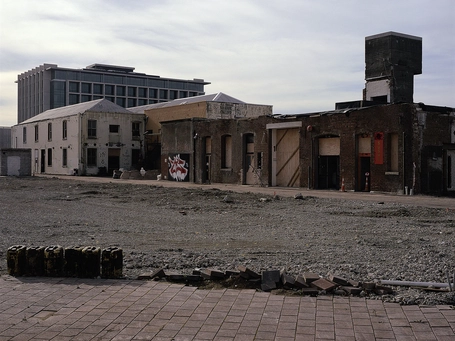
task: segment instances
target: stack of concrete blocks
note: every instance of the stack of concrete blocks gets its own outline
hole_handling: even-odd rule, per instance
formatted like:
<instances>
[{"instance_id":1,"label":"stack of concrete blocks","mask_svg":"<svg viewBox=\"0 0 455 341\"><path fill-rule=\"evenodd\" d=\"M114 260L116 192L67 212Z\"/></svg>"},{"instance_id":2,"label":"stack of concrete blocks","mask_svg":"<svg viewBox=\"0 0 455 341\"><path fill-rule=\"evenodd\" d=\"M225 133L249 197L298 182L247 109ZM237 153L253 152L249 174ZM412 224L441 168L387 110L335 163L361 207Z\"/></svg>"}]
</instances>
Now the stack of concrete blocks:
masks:
<instances>
[{"instance_id":1,"label":"stack of concrete blocks","mask_svg":"<svg viewBox=\"0 0 455 341\"><path fill-rule=\"evenodd\" d=\"M80 247L82 246L72 246L65 249L58 245L43 247L27 247L23 245L16 245L11 247L7 251L7 260L8 274L14 276L29 276L68 277L91 278L103 277L104 278L121 278L123 265L123 252L121 248L115 247L111 247L101 250L101 248L94 246Z\"/></svg>"}]
</instances>

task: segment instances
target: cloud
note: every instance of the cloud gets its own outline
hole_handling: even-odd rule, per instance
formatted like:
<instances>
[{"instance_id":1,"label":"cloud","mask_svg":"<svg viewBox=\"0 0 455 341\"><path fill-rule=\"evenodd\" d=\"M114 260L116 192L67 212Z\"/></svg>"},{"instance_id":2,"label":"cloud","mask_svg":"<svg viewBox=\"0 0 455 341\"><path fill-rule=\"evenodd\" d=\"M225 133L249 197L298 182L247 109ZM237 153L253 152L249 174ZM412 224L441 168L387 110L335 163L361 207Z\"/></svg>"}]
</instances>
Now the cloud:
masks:
<instances>
[{"instance_id":1,"label":"cloud","mask_svg":"<svg viewBox=\"0 0 455 341\"><path fill-rule=\"evenodd\" d=\"M423 75L416 76L415 99L438 105L454 106L455 50L455 25L452 17L455 9L453 0L441 0L435 5L429 5L427 0L416 0L412 3L387 0L380 2L369 2L357 0L336 1L290 0L283 2L264 0L216 0L191 2L184 0L133 1L103 0L44 0L37 2L17 0L0 2L0 75L3 85L1 103L10 103L16 92L15 80L18 74L44 63L55 63L62 67L81 68L94 63L116 64L135 67L137 72L184 79L202 78L212 83L205 88L207 93L222 91L247 102L272 104L277 113L325 110L333 108L336 101L360 99L364 85L364 37L392 30L423 37ZM14 124L16 119L13 106L0 105L0 124Z\"/></svg>"}]
</instances>

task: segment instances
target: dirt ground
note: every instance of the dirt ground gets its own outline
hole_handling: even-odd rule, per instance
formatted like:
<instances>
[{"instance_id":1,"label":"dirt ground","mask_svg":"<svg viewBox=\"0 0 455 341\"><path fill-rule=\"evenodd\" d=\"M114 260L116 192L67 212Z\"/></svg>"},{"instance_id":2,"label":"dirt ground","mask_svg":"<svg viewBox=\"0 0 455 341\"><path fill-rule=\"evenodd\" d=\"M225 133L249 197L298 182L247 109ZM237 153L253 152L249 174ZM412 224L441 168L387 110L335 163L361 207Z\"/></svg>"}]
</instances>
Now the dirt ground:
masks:
<instances>
[{"instance_id":1,"label":"dirt ground","mask_svg":"<svg viewBox=\"0 0 455 341\"><path fill-rule=\"evenodd\" d=\"M160 181L136 181L81 177L32 177L26 178L0 177L0 275L6 275L6 250L13 245L42 246L118 246L124 250L124 276L133 278L141 273L163 268L169 273L190 273L196 268L236 269L240 265L245 265L258 272L265 270L284 270L293 276L310 270L326 277L329 273L359 281L397 280L423 282L447 282L447 273L451 279L455 271L455 199L424 197L407 198L382 194L306 191L238 186L186 185ZM455 304L454 293L430 293L410 288L396 287L395 294L382 299L408 304ZM296 193L302 193L302 199L293 198Z\"/></svg>"}]
</instances>

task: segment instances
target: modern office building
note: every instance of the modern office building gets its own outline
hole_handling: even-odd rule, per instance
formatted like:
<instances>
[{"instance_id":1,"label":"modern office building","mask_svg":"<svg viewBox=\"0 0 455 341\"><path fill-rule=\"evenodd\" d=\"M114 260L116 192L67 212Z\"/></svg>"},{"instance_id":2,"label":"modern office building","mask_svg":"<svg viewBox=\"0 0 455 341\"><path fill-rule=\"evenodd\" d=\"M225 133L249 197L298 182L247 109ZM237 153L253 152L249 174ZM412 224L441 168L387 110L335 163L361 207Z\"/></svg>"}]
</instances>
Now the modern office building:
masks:
<instances>
[{"instance_id":1,"label":"modern office building","mask_svg":"<svg viewBox=\"0 0 455 341\"><path fill-rule=\"evenodd\" d=\"M17 80L18 88L18 124L47 110L88 101L105 98L125 108L170 101L174 99L204 95L204 86L210 84L202 79L185 80L181 79L163 78L159 76L134 72L134 67L100 64L93 64L81 69L75 69L59 67L55 64L43 64L19 75Z\"/></svg>"}]
</instances>

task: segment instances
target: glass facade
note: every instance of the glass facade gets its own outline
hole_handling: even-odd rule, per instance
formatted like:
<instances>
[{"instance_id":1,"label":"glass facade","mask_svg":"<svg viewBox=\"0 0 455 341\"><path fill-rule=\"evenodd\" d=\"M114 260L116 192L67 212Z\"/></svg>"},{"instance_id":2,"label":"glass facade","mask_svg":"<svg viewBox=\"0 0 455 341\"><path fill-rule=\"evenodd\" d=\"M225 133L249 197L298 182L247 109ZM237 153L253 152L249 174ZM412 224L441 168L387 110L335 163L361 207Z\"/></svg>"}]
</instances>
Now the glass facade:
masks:
<instances>
[{"instance_id":1,"label":"glass facade","mask_svg":"<svg viewBox=\"0 0 455 341\"><path fill-rule=\"evenodd\" d=\"M135 68L100 64L95 64L83 69L73 69L61 68L54 64L44 64L18 76L18 123L47 110L64 106L97 99L105 98L124 107L130 107L169 101L174 99L204 95L204 86L210 83L200 79L186 80L163 78L158 76L132 72Z\"/></svg>"}]
</instances>

